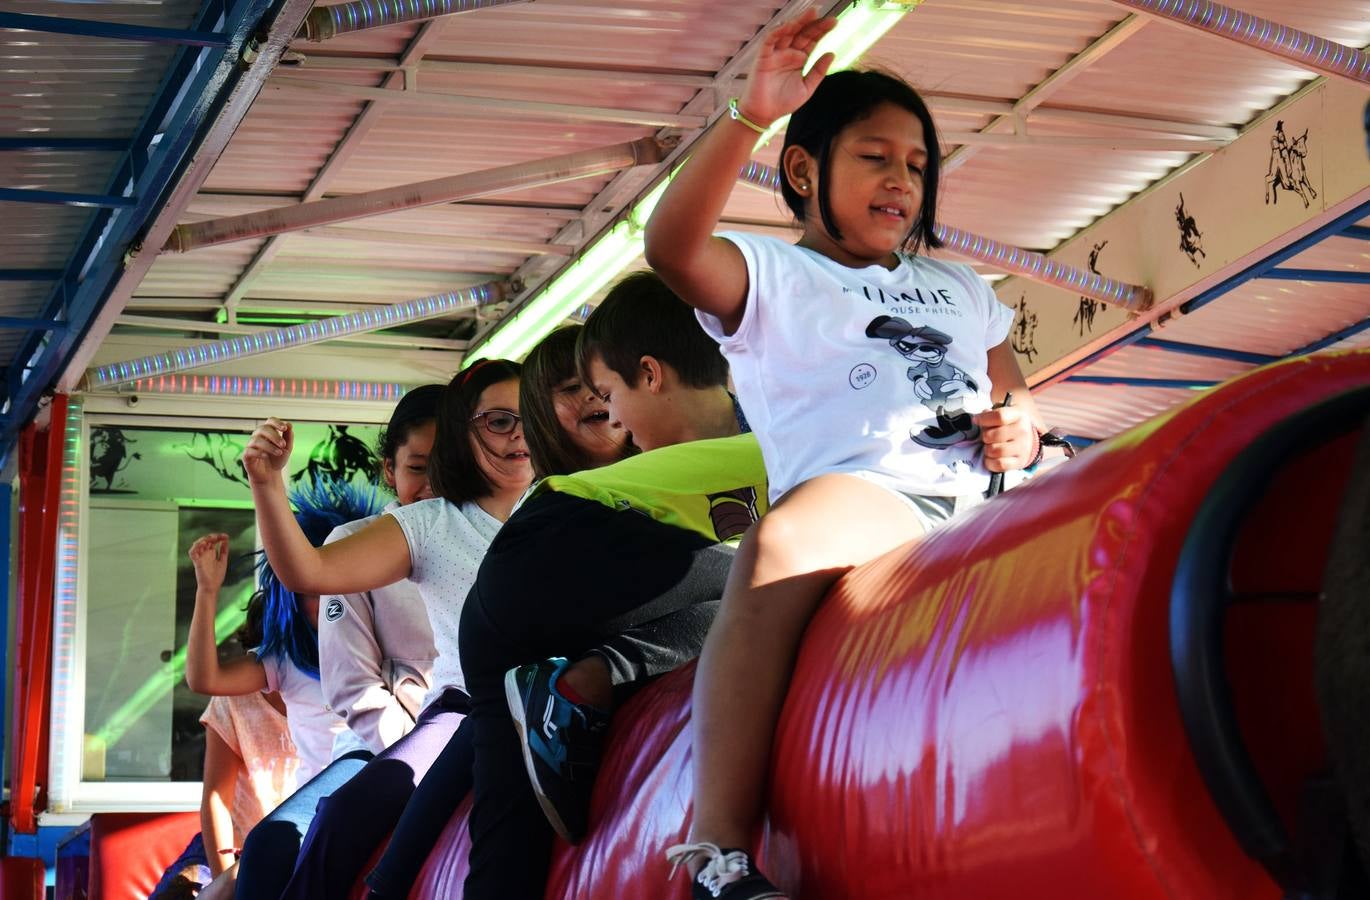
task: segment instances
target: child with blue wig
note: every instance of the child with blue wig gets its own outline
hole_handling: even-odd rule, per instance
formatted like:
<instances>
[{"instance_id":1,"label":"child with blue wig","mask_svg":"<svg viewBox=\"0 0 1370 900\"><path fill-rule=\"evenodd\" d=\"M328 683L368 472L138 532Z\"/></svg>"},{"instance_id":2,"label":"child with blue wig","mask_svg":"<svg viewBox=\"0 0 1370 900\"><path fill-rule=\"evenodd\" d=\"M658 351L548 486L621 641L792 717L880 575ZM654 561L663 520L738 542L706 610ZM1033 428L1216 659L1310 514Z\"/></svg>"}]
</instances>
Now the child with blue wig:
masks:
<instances>
[{"instance_id":1,"label":"child with blue wig","mask_svg":"<svg viewBox=\"0 0 1370 900\"><path fill-rule=\"evenodd\" d=\"M319 596L297 594L283 587L263 554L258 562L258 590L264 601L263 641L249 656L223 664L219 661L214 631L217 600L229 564L228 535L211 533L197 540L188 551L195 568L197 591L187 644L186 678L191 690L213 696L233 696L258 691L279 691L286 704L291 736L301 756L300 779L307 779L327 766L334 737L346 724L326 707L320 690L317 633ZM319 546L335 526L379 512L381 505L376 489L321 479L293 492L290 500L297 511L295 517L312 544Z\"/></svg>"},{"instance_id":2,"label":"child with blue wig","mask_svg":"<svg viewBox=\"0 0 1370 900\"><path fill-rule=\"evenodd\" d=\"M262 606L262 640L247 656L221 663L214 631L219 592L224 582L229 562L228 536L212 533L197 540L188 551L195 570L197 589L187 643L186 680L193 691L213 696L235 696L258 692L278 692L285 705L289 734L299 754L298 782L306 782L329 766L335 736L347 726L325 703L320 682L317 629L320 600L317 595L296 594L282 585L263 554L257 562L258 590L252 601ZM302 531L312 544L319 547L335 527L379 512L382 504L376 488L320 478L292 492L290 500Z\"/></svg>"}]
</instances>

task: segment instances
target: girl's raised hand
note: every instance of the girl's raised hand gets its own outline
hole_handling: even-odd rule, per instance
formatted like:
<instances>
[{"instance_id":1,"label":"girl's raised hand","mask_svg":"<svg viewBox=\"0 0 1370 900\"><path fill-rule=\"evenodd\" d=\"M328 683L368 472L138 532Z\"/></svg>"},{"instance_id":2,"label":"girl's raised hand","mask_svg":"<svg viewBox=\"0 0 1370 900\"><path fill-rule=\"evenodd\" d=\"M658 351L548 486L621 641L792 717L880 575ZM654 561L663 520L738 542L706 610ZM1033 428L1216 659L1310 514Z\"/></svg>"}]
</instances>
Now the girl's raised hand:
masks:
<instances>
[{"instance_id":1,"label":"girl's raised hand","mask_svg":"<svg viewBox=\"0 0 1370 900\"><path fill-rule=\"evenodd\" d=\"M293 447L293 429L289 422L270 416L267 421L254 431L242 454L242 462L250 482L254 484L267 484L281 472L288 463Z\"/></svg>"},{"instance_id":2,"label":"girl's raised hand","mask_svg":"<svg viewBox=\"0 0 1370 900\"><path fill-rule=\"evenodd\" d=\"M194 542L189 550L189 556L193 564L198 588L207 591L217 592L225 580L228 563L228 538L227 534L218 533L203 536Z\"/></svg>"},{"instance_id":3,"label":"girl's raised hand","mask_svg":"<svg viewBox=\"0 0 1370 900\"><path fill-rule=\"evenodd\" d=\"M745 95L740 102L740 113L753 121L765 125L793 112L811 97L833 61L833 54L825 53L807 74L803 73L804 66L817 44L836 24L834 17L819 19L816 9L810 8L791 21L776 28L764 41L759 49L748 79Z\"/></svg>"}]
</instances>

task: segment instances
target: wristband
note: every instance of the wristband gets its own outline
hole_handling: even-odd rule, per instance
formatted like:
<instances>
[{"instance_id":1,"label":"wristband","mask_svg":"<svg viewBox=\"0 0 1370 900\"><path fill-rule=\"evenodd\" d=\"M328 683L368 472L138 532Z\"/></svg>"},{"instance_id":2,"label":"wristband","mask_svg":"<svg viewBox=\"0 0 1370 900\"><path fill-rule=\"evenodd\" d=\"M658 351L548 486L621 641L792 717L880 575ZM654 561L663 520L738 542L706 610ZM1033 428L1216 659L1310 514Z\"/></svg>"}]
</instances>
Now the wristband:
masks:
<instances>
[{"instance_id":1,"label":"wristband","mask_svg":"<svg viewBox=\"0 0 1370 900\"><path fill-rule=\"evenodd\" d=\"M728 107L730 118L742 124L760 134L766 134L767 128L751 120L742 114L739 108L739 98L734 97L729 100Z\"/></svg>"},{"instance_id":2,"label":"wristband","mask_svg":"<svg viewBox=\"0 0 1370 900\"><path fill-rule=\"evenodd\" d=\"M1042 441L1042 436L1034 427L1033 432L1034 449L1025 468L1029 469L1037 465L1041 462L1044 451L1044 447Z\"/></svg>"}]
</instances>

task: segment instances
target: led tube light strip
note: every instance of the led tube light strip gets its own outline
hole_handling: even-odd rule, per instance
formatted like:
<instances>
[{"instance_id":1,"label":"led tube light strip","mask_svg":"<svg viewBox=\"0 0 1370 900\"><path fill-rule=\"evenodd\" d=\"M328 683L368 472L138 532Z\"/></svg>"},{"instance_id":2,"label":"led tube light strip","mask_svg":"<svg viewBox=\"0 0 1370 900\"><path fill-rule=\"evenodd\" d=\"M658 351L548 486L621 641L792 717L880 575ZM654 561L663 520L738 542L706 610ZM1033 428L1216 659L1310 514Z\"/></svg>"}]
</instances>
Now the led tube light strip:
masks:
<instances>
[{"instance_id":1,"label":"led tube light strip","mask_svg":"<svg viewBox=\"0 0 1370 900\"><path fill-rule=\"evenodd\" d=\"M410 385L398 383L224 375L195 375L174 374L134 380L123 384L120 393L183 396L260 397L290 399L395 402L411 389Z\"/></svg>"},{"instance_id":2,"label":"led tube light strip","mask_svg":"<svg viewBox=\"0 0 1370 900\"><path fill-rule=\"evenodd\" d=\"M500 323L462 359L463 368L482 358L521 358L542 338L598 292L643 253L643 231L652 212L675 173L671 174L631 210L627 217L585 250L579 259L549 283L514 315ZM815 60L826 52L834 52L835 60L830 72L850 67L877 41L923 1L858 0L837 17L837 26L818 44L811 58ZM759 147L786 126L787 118L774 122L758 142Z\"/></svg>"},{"instance_id":3,"label":"led tube light strip","mask_svg":"<svg viewBox=\"0 0 1370 900\"><path fill-rule=\"evenodd\" d=\"M301 36L310 41L321 42L343 34L401 23L419 21L487 8L526 2L530 0L356 0L351 2L313 9L308 15L300 32Z\"/></svg>"},{"instance_id":4,"label":"led tube light strip","mask_svg":"<svg viewBox=\"0 0 1370 900\"><path fill-rule=\"evenodd\" d=\"M502 282L489 282L460 291L434 295L390 306L374 308L340 316L235 337L98 367L88 371L82 386L83 390L99 390L143 378L169 374L294 347L310 345L353 334L369 332L490 304L504 298Z\"/></svg>"},{"instance_id":5,"label":"led tube light strip","mask_svg":"<svg viewBox=\"0 0 1370 900\"><path fill-rule=\"evenodd\" d=\"M1243 11L1205 0L1113 0L1117 5L1200 30L1280 57L1294 65L1327 75L1345 78L1363 85L1370 84L1370 55L1363 51Z\"/></svg>"}]
</instances>

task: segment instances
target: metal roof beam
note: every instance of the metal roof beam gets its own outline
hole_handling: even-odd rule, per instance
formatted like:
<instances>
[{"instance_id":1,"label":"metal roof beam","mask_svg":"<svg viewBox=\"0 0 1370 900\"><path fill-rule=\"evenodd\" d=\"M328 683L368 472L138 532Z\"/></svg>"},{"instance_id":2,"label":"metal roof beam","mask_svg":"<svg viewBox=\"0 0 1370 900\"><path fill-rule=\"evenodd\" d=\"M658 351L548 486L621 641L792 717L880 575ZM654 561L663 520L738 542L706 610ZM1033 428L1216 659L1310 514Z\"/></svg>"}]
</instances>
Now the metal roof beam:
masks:
<instances>
[{"instance_id":1,"label":"metal roof beam","mask_svg":"<svg viewBox=\"0 0 1370 900\"><path fill-rule=\"evenodd\" d=\"M1148 18L1137 14L1128 16L1069 60L1016 102L1012 113L997 118L984 128L980 133L991 133L1006 129L1019 130L1022 122L1030 112L1047 101L1054 94L1096 62L1115 49L1148 23ZM950 172L967 162L979 148L971 146L963 146L943 160L943 174Z\"/></svg>"},{"instance_id":2,"label":"metal roof beam","mask_svg":"<svg viewBox=\"0 0 1370 900\"><path fill-rule=\"evenodd\" d=\"M640 201L654 183L683 161L693 145L705 131L701 128L683 135L658 133L659 138L680 138L677 147L655 166L641 166L621 172L586 205L580 215L558 231L552 240L557 243L573 243L580 249L591 247L633 203ZM787 0L738 50L680 110L683 115L701 115L708 121L722 109L721 94L745 71L757 49L769 34L774 23L783 21L814 5L810 0ZM534 258L519 268L513 275L514 283L523 285L523 290L471 343L476 346L503 322L514 316L567 266L548 266L545 258ZM815 7L819 15L827 15L847 0L821 0Z\"/></svg>"},{"instance_id":3,"label":"metal roof beam","mask_svg":"<svg viewBox=\"0 0 1370 900\"><path fill-rule=\"evenodd\" d=\"M491 197L472 200L456 201L450 206L478 211L521 212L537 215L559 217L578 213L582 208L574 204L555 204L535 203L518 200L504 200ZM249 202L262 205L279 204L292 204L300 201L300 195L292 193L256 193L203 191L196 195L196 200L219 200ZM337 193L323 193L323 199L350 195Z\"/></svg>"},{"instance_id":4,"label":"metal roof beam","mask_svg":"<svg viewBox=\"0 0 1370 900\"><path fill-rule=\"evenodd\" d=\"M180 48L141 124L126 160L137 174L139 206L126 212L116 211L102 220L98 213L67 272L85 272L80 284L64 297L55 295L72 330L45 348L42 361L14 400L21 410L56 381L58 389L69 391L156 258L155 252L209 174L310 7L310 0L233 0L226 15L214 12L221 0L213 0L205 7L201 22L212 16L226 20L223 30L234 36L228 50ZM18 355L19 366L27 364L35 352L31 349ZM20 383L12 373L8 384Z\"/></svg>"},{"instance_id":5,"label":"metal roof beam","mask_svg":"<svg viewBox=\"0 0 1370 900\"><path fill-rule=\"evenodd\" d=\"M659 162L666 150L652 137L587 150L367 192L177 226L162 250L184 252L204 247L302 230L308 228L520 189L558 183Z\"/></svg>"},{"instance_id":6,"label":"metal roof beam","mask_svg":"<svg viewBox=\"0 0 1370 900\"><path fill-rule=\"evenodd\" d=\"M1138 132L1224 141L1234 140L1241 134L1238 128L1155 118L1139 114L1113 110L1080 109L1064 107L1051 107L1043 105L1027 111L1024 115L1029 122L1069 124L1129 130ZM997 116L1014 116L1016 102L1002 99L932 91L920 91L920 96L935 110L945 113L961 113Z\"/></svg>"},{"instance_id":7,"label":"metal roof beam","mask_svg":"<svg viewBox=\"0 0 1370 900\"><path fill-rule=\"evenodd\" d=\"M1370 241L1370 227L1355 225L1351 225L1344 229L1338 236L1366 241Z\"/></svg>"},{"instance_id":8,"label":"metal roof beam","mask_svg":"<svg viewBox=\"0 0 1370 900\"><path fill-rule=\"evenodd\" d=\"M1230 141L1179 137L1173 138L1133 136L1038 135L1034 134L945 131L938 133L944 144L952 146L973 147L1080 147L1104 150L1147 151L1213 152L1226 146Z\"/></svg>"},{"instance_id":9,"label":"metal roof beam","mask_svg":"<svg viewBox=\"0 0 1370 900\"><path fill-rule=\"evenodd\" d=\"M385 230L323 226L304 230L299 234L327 238L337 241L389 244L404 246L426 246L444 249L449 252L456 250L465 251L477 250L531 256L546 255L568 257L574 252L574 246L569 244L547 244L535 241L521 241L517 240L400 232Z\"/></svg>"},{"instance_id":10,"label":"metal roof beam","mask_svg":"<svg viewBox=\"0 0 1370 900\"><path fill-rule=\"evenodd\" d=\"M526 63L489 62L470 59L423 59L415 63L406 63L402 57L357 55L335 56L309 52L299 64L297 69L303 72L328 70L341 71L389 71L416 70L420 73L441 73L471 75L492 75L502 77L544 76L560 80L606 80L629 84L675 86L700 90L714 87L713 75L621 69L582 68Z\"/></svg>"},{"instance_id":11,"label":"metal roof beam","mask_svg":"<svg viewBox=\"0 0 1370 900\"><path fill-rule=\"evenodd\" d=\"M15 188L0 188L0 201L69 206L81 208L95 208L118 209L131 208L136 204L137 198L133 196L107 195Z\"/></svg>"},{"instance_id":12,"label":"metal roof beam","mask_svg":"<svg viewBox=\"0 0 1370 900\"><path fill-rule=\"evenodd\" d=\"M36 137L21 138L11 137L0 137L0 152L26 152L30 151L51 152L122 152L128 150L128 143L124 140L101 138L78 138Z\"/></svg>"},{"instance_id":13,"label":"metal roof beam","mask_svg":"<svg viewBox=\"0 0 1370 900\"><path fill-rule=\"evenodd\" d=\"M229 35L214 31L173 29L156 27L129 25L91 20L35 15L0 11L0 29L9 29L105 39L223 49L229 46ZM217 5L222 9L223 3Z\"/></svg>"},{"instance_id":14,"label":"metal roof beam","mask_svg":"<svg viewBox=\"0 0 1370 900\"><path fill-rule=\"evenodd\" d=\"M382 106L373 102L367 103L316 174L300 198L301 202L311 202L323 198L327 185L333 181L344 164L352 157L361 141L375 126L383 112ZM229 322L236 322L236 309L253 284L279 252L281 247L281 237L274 236L266 240L240 274L224 297L223 304ZM438 37L441 27L441 21L427 21L419 28L397 61L403 65L416 64L421 61L425 51ZM384 88L402 83L404 75L397 73L386 77L381 84Z\"/></svg>"},{"instance_id":15,"label":"metal roof beam","mask_svg":"<svg viewBox=\"0 0 1370 900\"><path fill-rule=\"evenodd\" d=\"M702 128L707 121L706 117L649 111L596 107L539 101L509 99L454 92L422 91L409 84L397 90L290 77L277 79L266 90L276 93L302 92L361 99L393 105L444 107L466 110L483 117L510 118L525 118L533 115L565 120L603 122L690 129Z\"/></svg>"}]
</instances>

